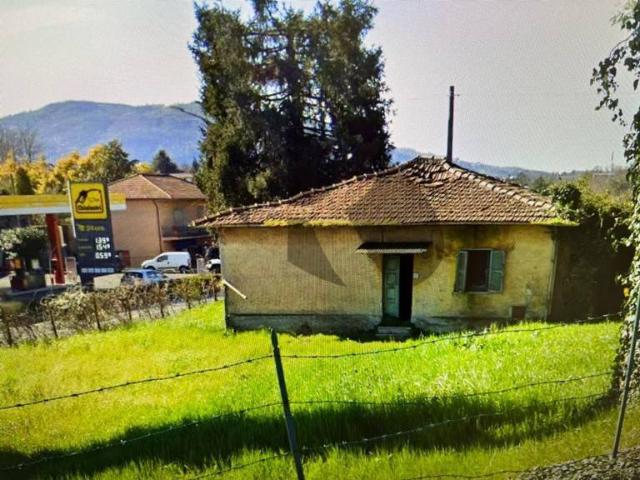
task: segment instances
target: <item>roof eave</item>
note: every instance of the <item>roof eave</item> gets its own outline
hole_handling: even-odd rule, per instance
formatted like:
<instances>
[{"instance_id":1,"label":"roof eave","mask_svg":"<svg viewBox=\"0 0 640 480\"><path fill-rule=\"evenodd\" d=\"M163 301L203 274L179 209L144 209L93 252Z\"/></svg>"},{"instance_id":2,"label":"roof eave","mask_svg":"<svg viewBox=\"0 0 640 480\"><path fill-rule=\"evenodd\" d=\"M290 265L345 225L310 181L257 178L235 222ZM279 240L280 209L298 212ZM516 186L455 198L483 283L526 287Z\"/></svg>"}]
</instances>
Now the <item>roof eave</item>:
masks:
<instances>
[{"instance_id":1,"label":"roof eave","mask_svg":"<svg viewBox=\"0 0 640 480\"><path fill-rule=\"evenodd\" d=\"M578 226L578 223L550 218L527 222L509 221L502 222L494 221L464 221L456 222L452 221L430 222L417 222L413 223L401 222L350 222L338 221L334 222L330 221L280 221L253 223L200 222L194 221L192 225L210 228L271 228L294 227L296 226L316 228L341 227L407 227L430 226L452 226L475 225L520 226L566 227L573 227Z\"/></svg>"}]
</instances>

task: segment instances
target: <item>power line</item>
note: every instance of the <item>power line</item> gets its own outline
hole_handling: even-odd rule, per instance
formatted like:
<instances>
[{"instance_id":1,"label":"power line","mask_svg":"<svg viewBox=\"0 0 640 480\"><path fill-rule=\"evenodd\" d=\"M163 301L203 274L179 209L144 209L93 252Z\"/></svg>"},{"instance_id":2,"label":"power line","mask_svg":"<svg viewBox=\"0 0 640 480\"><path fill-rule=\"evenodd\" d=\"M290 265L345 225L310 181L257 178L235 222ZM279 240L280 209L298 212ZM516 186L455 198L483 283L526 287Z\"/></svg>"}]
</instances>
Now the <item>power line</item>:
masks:
<instances>
[{"instance_id":1,"label":"power line","mask_svg":"<svg viewBox=\"0 0 640 480\"><path fill-rule=\"evenodd\" d=\"M138 380L129 381L122 383L99 387L92 389L39 399L10 405L0 406L0 411L8 410L52 402L65 399L76 398L90 394L101 393L116 389L148 383L171 380L197 375L215 372L257 362L272 357L269 355L265 355L215 367L211 367L168 375L155 377L150 377Z\"/></svg>"}]
</instances>

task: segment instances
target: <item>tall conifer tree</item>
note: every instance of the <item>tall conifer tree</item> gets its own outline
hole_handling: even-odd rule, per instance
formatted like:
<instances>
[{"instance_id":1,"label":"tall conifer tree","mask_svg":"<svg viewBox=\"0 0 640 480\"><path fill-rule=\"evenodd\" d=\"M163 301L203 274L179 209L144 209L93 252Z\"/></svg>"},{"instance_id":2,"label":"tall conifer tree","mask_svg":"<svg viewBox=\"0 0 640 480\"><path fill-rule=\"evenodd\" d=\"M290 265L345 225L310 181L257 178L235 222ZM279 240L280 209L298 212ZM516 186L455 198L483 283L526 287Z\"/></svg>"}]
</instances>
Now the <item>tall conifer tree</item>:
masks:
<instances>
[{"instance_id":1,"label":"tall conifer tree","mask_svg":"<svg viewBox=\"0 0 640 480\"><path fill-rule=\"evenodd\" d=\"M365 0L343 0L336 7L327 1L319 2L310 15L270 0L254 0L252 16L247 19L219 4L210 7L196 6L198 25L191 48L202 75L202 107L209 119L201 142L202 160L198 179L206 190L215 209L288 196L309 188L325 185L356 174L383 168L388 165L390 148L387 124L391 101L385 97L387 91L381 49L364 45L364 38L372 27L376 9Z\"/></svg>"}]
</instances>

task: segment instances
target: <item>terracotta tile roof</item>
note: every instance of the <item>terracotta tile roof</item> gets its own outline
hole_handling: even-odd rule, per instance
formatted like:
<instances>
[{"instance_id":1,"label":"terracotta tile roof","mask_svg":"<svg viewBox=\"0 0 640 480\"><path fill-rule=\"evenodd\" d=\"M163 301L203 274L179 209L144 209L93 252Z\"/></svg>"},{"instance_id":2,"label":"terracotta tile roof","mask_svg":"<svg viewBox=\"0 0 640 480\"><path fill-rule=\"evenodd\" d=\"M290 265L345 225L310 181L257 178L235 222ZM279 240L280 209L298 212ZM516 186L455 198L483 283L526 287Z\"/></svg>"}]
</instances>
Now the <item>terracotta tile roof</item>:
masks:
<instances>
[{"instance_id":1,"label":"terracotta tile roof","mask_svg":"<svg viewBox=\"0 0 640 480\"><path fill-rule=\"evenodd\" d=\"M168 175L137 174L114 182L109 185L109 192L124 194L127 199L174 199L197 200L206 200L206 196L192 183L176 177Z\"/></svg>"},{"instance_id":2,"label":"terracotta tile roof","mask_svg":"<svg viewBox=\"0 0 640 480\"><path fill-rule=\"evenodd\" d=\"M419 157L407 163L376 173L362 175L330 186L301 193L285 200L226 210L199 220L195 224L217 227L235 226L304 224L313 225L398 225L452 223L502 223L515 224L540 223L550 221L558 217L549 199L534 193L520 186L467 170L438 157Z\"/></svg>"}]
</instances>

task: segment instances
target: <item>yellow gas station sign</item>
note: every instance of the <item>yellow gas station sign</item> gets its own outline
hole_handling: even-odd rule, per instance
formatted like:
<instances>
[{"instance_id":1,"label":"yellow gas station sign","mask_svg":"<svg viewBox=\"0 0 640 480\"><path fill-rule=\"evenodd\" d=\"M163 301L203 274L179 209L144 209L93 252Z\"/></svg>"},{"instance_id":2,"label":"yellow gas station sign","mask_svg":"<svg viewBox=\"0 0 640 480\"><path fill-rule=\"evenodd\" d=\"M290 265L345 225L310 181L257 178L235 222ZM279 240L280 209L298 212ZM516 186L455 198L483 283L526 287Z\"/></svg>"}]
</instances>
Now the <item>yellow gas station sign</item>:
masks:
<instances>
[{"instance_id":1,"label":"yellow gas station sign","mask_svg":"<svg viewBox=\"0 0 640 480\"><path fill-rule=\"evenodd\" d=\"M27 215L54 214L67 214L71 213L71 208L68 194L63 195L59 194L38 194L36 195L0 195L0 216ZM126 199L124 195L120 193L109 193L109 207L110 211L122 211L126 210Z\"/></svg>"},{"instance_id":2,"label":"yellow gas station sign","mask_svg":"<svg viewBox=\"0 0 640 480\"><path fill-rule=\"evenodd\" d=\"M79 220L106 220L109 214L109 210L104 183L69 183L69 192L73 218Z\"/></svg>"}]
</instances>

